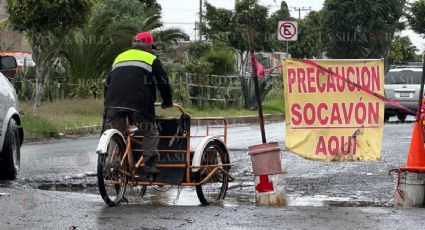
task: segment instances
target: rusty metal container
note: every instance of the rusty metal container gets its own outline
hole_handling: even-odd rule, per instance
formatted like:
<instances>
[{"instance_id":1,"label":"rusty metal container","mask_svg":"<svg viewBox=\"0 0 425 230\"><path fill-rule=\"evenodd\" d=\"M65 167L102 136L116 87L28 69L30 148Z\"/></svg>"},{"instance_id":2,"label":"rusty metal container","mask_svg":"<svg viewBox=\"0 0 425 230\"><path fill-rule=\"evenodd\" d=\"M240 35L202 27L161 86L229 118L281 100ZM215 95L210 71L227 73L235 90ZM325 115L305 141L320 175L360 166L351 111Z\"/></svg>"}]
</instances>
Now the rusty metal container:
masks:
<instances>
[{"instance_id":1,"label":"rusty metal container","mask_svg":"<svg viewBox=\"0 0 425 230\"><path fill-rule=\"evenodd\" d=\"M255 176L263 175L282 174L283 172L281 164L281 157L279 144L276 142L272 142L274 143L269 143L252 146L249 147L249 154L251 157L253 172Z\"/></svg>"},{"instance_id":2,"label":"rusty metal container","mask_svg":"<svg viewBox=\"0 0 425 230\"><path fill-rule=\"evenodd\" d=\"M411 172L399 172L397 185L394 200L396 207L403 207L407 208L414 207L424 207L425 185L425 173Z\"/></svg>"}]
</instances>

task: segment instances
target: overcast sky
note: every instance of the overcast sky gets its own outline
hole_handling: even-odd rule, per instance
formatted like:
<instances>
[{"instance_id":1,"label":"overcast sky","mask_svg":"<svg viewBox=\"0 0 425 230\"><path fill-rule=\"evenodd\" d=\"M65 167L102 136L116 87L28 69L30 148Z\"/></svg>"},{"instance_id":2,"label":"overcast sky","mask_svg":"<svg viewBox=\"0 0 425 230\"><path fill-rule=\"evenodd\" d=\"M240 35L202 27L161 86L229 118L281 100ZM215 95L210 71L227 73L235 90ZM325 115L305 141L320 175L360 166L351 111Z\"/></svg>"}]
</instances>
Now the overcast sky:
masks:
<instances>
[{"instance_id":1,"label":"overcast sky","mask_svg":"<svg viewBox=\"0 0 425 230\"><path fill-rule=\"evenodd\" d=\"M158 0L162 7L162 19L166 27L176 27L182 29L194 39L196 33L194 29L195 25L195 21L197 21L199 17L199 0ZM306 0L302 1L296 0L286 0L287 4L288 4L293 17L298 17L298 11L295 11L294 7L298 7L311 8L313 10L321 10L324 0ZM406 30L400 34L409 36L415 46L422 51L424 47L425 40L420 36L410 30ZM235 0L208 0L209 3L217 7L223 7L229 9L234 9ZM261 4L269 8L269 12L274 12L280 8L280 0L260 0ZM309 11L301 11L301 17L304 17Z\"/></svg>"}]
</instances>

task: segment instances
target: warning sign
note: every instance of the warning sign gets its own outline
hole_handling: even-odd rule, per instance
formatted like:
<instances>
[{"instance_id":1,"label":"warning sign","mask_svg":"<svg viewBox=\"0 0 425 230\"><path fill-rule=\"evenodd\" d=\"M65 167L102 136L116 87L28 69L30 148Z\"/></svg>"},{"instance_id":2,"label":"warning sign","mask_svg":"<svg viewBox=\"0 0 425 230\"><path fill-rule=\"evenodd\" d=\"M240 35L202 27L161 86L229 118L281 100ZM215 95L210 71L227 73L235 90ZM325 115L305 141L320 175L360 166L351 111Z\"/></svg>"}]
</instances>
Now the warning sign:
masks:
<instances>
[{"instance_id":1,"label":"warning sign","mask_svg":"<svg viewBox=\"0 0 425 230\"><path fill-rule=\"evenodd\" d=\"M384 64L382 60L305 60L285 59L283 63L286 127L286 138L285 143L287 149L306 159L328 161L359 161L380 160L383 133L384 101L374 95L384 95Z\"/></svg>"},{"instance_id":2,"label":"warning sign","mask_svg":"<svg viewBox=\"0 0 425 230\"><path fill-rule=\"evenodd\" d=\"M296 41L298 36L298 25L296 21L281 21L279 22L278 31L278 39L284 41Z\"/></svg>"}]
</instances>

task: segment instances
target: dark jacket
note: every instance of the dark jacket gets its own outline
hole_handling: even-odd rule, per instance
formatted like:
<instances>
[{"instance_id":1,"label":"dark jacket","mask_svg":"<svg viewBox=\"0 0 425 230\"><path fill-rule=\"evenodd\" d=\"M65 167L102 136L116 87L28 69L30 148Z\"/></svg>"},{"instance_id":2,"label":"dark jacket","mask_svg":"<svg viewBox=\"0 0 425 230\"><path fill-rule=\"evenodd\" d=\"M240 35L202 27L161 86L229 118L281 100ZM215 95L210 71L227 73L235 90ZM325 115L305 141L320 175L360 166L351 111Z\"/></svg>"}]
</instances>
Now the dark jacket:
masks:
<instances>
[{"instance_id":1,"label":"dark jacket","mask_svg":"<svg viewBox=\"0 0 425 230\"><path fill-rule=\"evenodd\" d=\"M105 99L104 103L105 109L112 108L120 108L129 109L140 112L143 117L154 122L155 114L154 104L156 101L156 87L159 91L163 100L162 104L168 106L172 104L172 94L167 75L160 60L153 54L141 50L131 49L117 56L114 63L113 68L106 81L104 97Z\"/></svg>"}]
</instances>

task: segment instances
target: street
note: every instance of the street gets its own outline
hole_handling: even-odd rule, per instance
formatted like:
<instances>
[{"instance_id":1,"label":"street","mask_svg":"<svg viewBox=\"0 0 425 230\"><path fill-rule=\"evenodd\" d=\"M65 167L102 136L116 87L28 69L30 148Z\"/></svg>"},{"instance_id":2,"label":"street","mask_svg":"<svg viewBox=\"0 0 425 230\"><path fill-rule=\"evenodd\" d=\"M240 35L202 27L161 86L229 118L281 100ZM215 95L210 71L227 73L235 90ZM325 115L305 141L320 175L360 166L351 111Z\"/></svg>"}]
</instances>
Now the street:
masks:
<instances>
[{"instance_id":1,"label":"street","mask_svg":"<svg viewBox=\"0 0 425 230\"><path fill-rule=\"evenodd\" d=\"M403 209L393 208L393 194L395 190L395 177L388 174L389 170L403 166L406 161L412 127L412 123L401 124L389 123L385 125L382 156L379 162L370 162L326 163L307 161L283 149L283 167L287 172L284 177L290 207L278 208L254 207L254 187L250 159L247 153L247 147L259 143L261 139L257 125L236 125L229 128L229 145L231 161L236 165L232 169L232 174L236 176L236 181L229 184L228 195L222 203L208 207L201 207L193 189L187 188L176 198L177 187L164 192L149 188L143 199L115 208L108 208L98 194L95 174L97 157L95 153L98 137L75 138L48 142L25 144L22 149L21 169L19 179L15 182L3 183L0 189L0 203L2 207L11 207L1 213L0 228L24 228L32 226L43 228L66 228L75 227L79 229L93 228L109 229L113 228L160 229L191 228L195 229L218 228L244 229L261 228L278 229L285 223L285 228L317 228L340 229L343 223L347 229L370 228L405 228L416 229L421 227L417 223L425 223L422 209ZM284 123L279 123L266 124L267 138L284 144ZM194 128L192 132L203 132Z\"/></svg>"},{"instance_id":2,"label":"street","mask_svg":"<svg viewBox=\"0 0 425 230\"><path fill-rule=\"evenodd\" d=\"M305 160L287 151L283 151L283 167L289 172L285 175L288 194L294 197L324 196L350 198L365 202L372 202L378 205L390 205L394 185L393 178L387 175L389 170L405 165L412 127L412 123L402 124L396 124L390 123L386 125L381 161L375 162L364 162L332 163L316 162ZM37 187L47 188L51 187L63 190L96 187L96 180L95 176L97 157L95 153L98 137L94 137L71 139L25 145L22 150L22 161L19 182ZM235 166L231 169L238 179L230 185L229 194L251 194L253 186L250 159L247 153L248 146L261 143L260 133L256 125L239 125L229 129L228 146L231 159ZM283 147L284 133L284 123L273 123L266 126L268 140L280 142ZM203 130L192 129L193 134L202 134ZM217 128L217 133L221 131L221 128Z\"/></svg>"}]
</instances>

